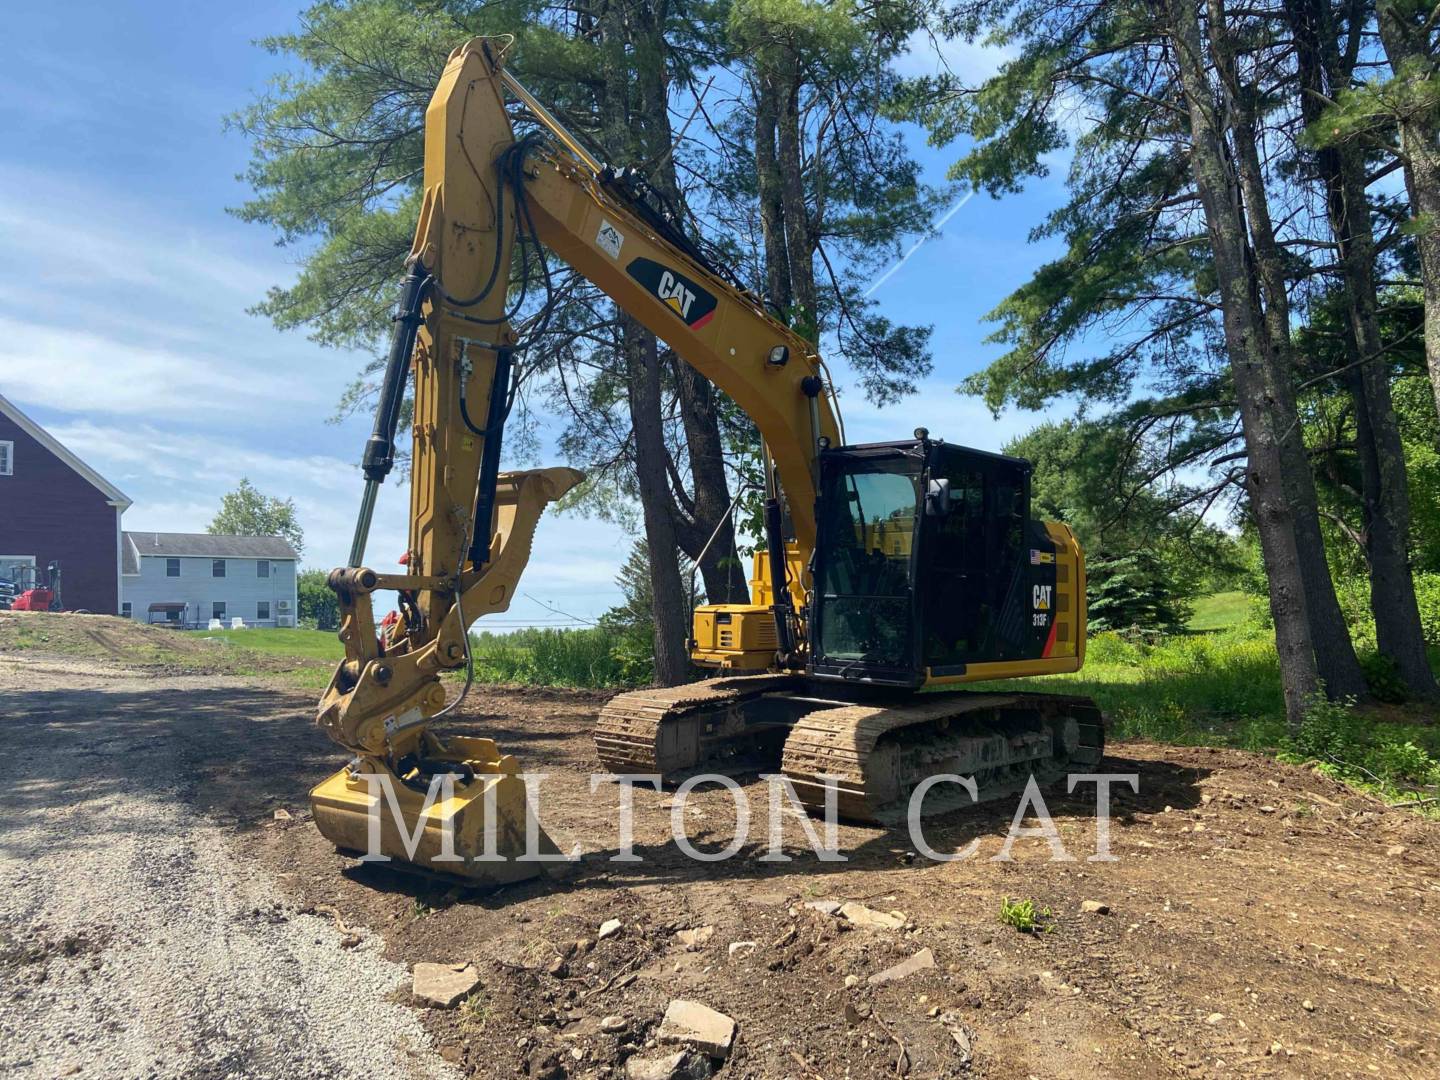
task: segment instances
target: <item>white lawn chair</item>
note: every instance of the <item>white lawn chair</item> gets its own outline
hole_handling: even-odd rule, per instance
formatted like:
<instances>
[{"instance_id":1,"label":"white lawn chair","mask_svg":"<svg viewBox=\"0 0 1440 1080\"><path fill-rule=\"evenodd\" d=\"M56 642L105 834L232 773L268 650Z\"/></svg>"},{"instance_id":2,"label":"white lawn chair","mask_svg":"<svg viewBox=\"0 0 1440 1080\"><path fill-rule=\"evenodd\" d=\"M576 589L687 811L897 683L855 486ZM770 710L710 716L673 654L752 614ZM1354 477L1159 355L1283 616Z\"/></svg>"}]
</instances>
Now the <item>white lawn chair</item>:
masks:
<instances>
[{"instance_id":1,"label":"white lawn chair","mask_svg":"<svg viewBox=\"0 0 1440 1080\"><path fill-rule=\"evenodd\" d=\"M223 624L221 620L217 618L210 618L207 629L211 631L223 630Z\"/></svg>"},{"instance_id":2,"label":"white lawn chair","mask_svg":"<svg viewBox=\"0 0 1440 1080\"><path fill-rule=\"evenodd\" d=\"M231 617L230 629L235 630L243 630L247 628L242 617Z\"/></svg>"}]
</instances>

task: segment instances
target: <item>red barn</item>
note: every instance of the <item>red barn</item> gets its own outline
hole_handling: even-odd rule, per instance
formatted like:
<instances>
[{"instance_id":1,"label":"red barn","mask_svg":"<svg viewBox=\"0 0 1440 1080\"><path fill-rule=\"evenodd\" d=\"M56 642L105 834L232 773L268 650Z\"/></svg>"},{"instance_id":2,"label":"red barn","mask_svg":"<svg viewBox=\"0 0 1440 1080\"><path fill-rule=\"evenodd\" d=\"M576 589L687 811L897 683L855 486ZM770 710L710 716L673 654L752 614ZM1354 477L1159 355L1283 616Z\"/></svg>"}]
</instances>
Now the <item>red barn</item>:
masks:
<instances>
[{"instance_id":1,"label":"red barn","mask_svg":"<svg viewBox=\"0 0 1440 1080\"><path fill-rule=\"evenodd\" d=\"M109 614L120 613L120 521L132 501L5 398L0 395L0 578L25 577L33 566L43 576L50 562L61 563L63 608Z\"/></svg>"}]
</instances>

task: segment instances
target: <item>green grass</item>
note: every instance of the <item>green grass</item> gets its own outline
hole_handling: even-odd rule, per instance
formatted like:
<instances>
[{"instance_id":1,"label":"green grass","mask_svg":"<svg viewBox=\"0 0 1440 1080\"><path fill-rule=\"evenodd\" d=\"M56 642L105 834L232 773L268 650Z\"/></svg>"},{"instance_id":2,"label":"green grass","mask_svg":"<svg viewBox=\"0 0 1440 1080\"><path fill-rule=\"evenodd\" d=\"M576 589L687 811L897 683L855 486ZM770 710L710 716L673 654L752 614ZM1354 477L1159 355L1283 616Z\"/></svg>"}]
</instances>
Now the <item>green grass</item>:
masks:
<instances>
[{"instance_id":1,"label":"green grass","mask_svg":"<svg viewBox=\"0 0 1440 1080\"><path fill-rule=\"evenodd\" d=\"M1098 634L1088 640L1085 664L1079 673L974 685L970 688L1005 689L1019 686L1039 692L1070 693L1093 697L1108 717L1110 738L1139 738L1185 745L1207 744L1234 745L1249 749L1272 750L1280 746L1285 736L1284 705L1273 641L1264 629L1245 626L1231 630L1174 637L1150 644L1129 640L1115 633Z\"/></svg>"},{"instance_id":2,"label":"green grass","mask_svg":"<svg viewBox=\"0 0 1440 1080\"><path fill-rule=\"evenodd\" d=\"M1233 628L1244 624L1250 617L1252 610L1252 601L1248 594L1238 591L1216 593L1196 599L1192 606L1193 612L1187 626L1191 631L1206 632Z\"/></svg>"},{"instance_id":3,"label":"green grass","mask_svg":"<svg viewBox=\"0 0 1440 1080\"><path fill-rule=\"evenodd\" d=\"M254 651L270 654L338 662L344 655L343 647L333 631L319 631L300 629L252 628L244 630L211 631L200 635L203 639L220 641Z\"/></svg>"},{"instance_id":4,"label":"green grass","mask_svg":"<svg viewBox=\"0 0 1440 1080\"><path fill-rule=\"evenodd\" d=\"M503 634L484 632L472 633L472 647L477 681L588 688L619 688L649 683L653 662L648 644L623 634L596 627L581 629L530 628Z\"/></svg>"},{"instance_id":5,"label":"green grass","mask_svg":"<svg viewBox=\"0 0 1440 1080\"><path fill-rule=\"evenodd\" d=\"M1196 607L1206 621L1233 620L1223 629L1204 630L1147 643L1108 632L1088 639L1085 665L1079 673L1002 683L974 684L973 688L998 689L1020 685L1037 691L1074 693L1092 697L1106 714L1110 739L1140 739L1178 745L1220 745L1278 755L1282 760L1313 765L1326 774L1391 802L1412 802L1440 795L1440 728L1423 722L1428 718L1419 709L1387 707L1361 709L1320 700L1312 703L1302 728L1292 733L1287 724L1272 631L1245 617L1234 618L1242 606L1248 612L1251 603L1239 594L1219 594ZM1429 816L1440 816L1440 803L1419 808Z\"/></svg>"}]
</instances>

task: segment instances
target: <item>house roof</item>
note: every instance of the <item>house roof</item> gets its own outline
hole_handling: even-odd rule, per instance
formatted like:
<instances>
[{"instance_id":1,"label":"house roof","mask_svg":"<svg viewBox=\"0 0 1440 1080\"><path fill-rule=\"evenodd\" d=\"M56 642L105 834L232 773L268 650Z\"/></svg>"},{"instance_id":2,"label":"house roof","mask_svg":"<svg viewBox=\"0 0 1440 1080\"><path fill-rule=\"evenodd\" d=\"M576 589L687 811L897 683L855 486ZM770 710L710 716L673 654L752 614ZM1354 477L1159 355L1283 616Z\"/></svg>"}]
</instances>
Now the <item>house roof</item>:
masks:
<instances>
[{"instance_id":1,"label":"house roof","mask_svg":"<svg viewBox=\"0 0 1440 1080\"><path fill-rule=\"evenodd\" d=\"M122 492L79 458L5 397L0 394L0 414L4 414L19 427L101 492L110 504L122 512L132 506L132 501Z\"/></svg>"},{"instance_id":2,"label":"house roof","mask_svg":"<svg viewBox=\"0 0 1440 1080\"><path fill-rule=\"evenodd\" d=\"M229 558L254 558L278 560L294 560L299 557L291 544L282 537L267 537L140 531L128 531L123 534L126 541L122 553L122 573L139 573L138 559L142 556Z\"/></svg>"}]
</instances>

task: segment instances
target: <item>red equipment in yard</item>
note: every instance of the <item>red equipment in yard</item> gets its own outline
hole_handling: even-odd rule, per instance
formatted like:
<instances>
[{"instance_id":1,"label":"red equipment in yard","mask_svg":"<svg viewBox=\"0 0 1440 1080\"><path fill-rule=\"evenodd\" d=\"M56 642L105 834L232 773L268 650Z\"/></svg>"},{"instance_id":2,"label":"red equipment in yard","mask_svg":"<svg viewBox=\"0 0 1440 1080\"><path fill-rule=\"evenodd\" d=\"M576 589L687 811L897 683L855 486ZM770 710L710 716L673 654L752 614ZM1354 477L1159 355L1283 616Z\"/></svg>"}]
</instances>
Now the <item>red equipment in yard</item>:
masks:
<instances>
[{"instance_id":1,"label":"red equipment in yard","mask_svg":"<svg viewBox=\"0 0 1440 1080\"><path fill-rule=\"evenodd\" d=\"M61 567L59 562L48 563L46 575L48 580L45 584L38 581L16 596L11 604L11 610L22 611L61 611Z\"/></svg>"}]
</instances>

